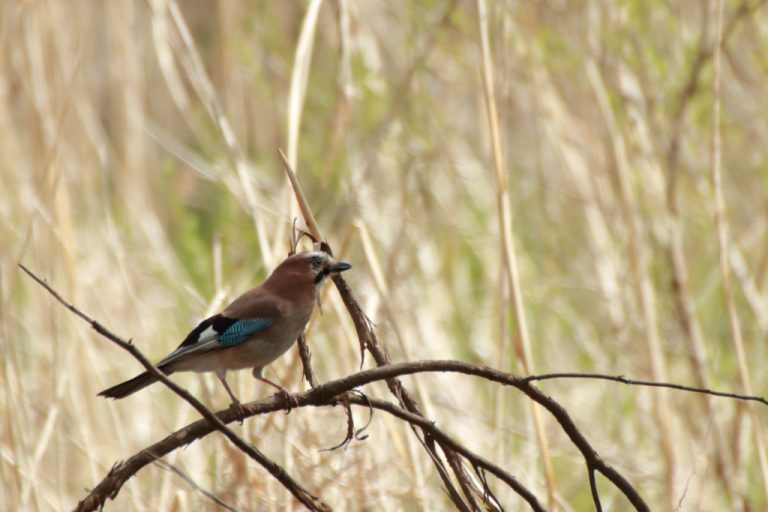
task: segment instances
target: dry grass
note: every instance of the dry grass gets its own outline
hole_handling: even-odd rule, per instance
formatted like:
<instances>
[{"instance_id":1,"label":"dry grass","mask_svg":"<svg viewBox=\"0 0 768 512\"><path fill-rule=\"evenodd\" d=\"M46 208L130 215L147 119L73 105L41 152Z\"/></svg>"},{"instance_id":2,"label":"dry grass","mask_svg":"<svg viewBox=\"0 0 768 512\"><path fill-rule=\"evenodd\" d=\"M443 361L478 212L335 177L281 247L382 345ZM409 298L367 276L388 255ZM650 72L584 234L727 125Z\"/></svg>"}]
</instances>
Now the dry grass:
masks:
<instances>
[{"instance_id":1,"label":"dry grass","mask_svg":"<svg viewBox=\"0 0 768 512\"><path fill-rule=\"evenodd\" d=\"M17 270L19 260L46 277L68 299L156 359L170 351L197 320L261 279L285 253L295 206L276 148L285 147L325 236L355 268L347 276L395 361L452 357L517 372L517 338L503 238L511 234L534 371L591 371L741 390L745 383L765 395L768 316L768 178L767 11L760 1L725 1L721 33L716 9L701 2L532 2L488 1L488 28L502 159L492 155L475 2L195 2L61 1L0 2L0 386L0 510L68 509L118 461L197 417L188 405L158 385L119 403L96 398L96 392L137 372L139 366L56 304ZM585 381L541 384L568 409L601 454L635 484L654 510L761 510L768 506L755 438L765 438L768 411L726 401ZM342 440L346 425L342 411L309 409L250 420L237 430L337 509L435 510L450 506L436 473L409 429L382 414L375 416L366 442L355 442L345 451L321 452ZM405 378L430 417L474 450L508 469L545 502L547 485L528 403L522 397L463 376ZM296 504L274 480L216 435L164 461L238 510L293 510ZM155 465L128 482L110 510L214 510L217 505L167 466ZM322 316L316 315L307 334L320 380L347 375L359 366L358 342L334 290L328 290ZM589 510L591 498L580 455L546 417L556 503L564 510ZM228 401L211 376L180 375L173 378L216 408ZM305 386L294 350L266 372L293 390ZM719 68L720 123L715 124L712 47L718 33L724 41ZM271 393L244 373L232 379L241 397L252 399ZM514 229L500 234L498 196L507 193ZM601 485L606 509L627 508L614 489ZM498 496L511 511L523 504L503 489ZM715 211L728 229L720 244ZM745 357L736 357L732 337L738 337ZM386 398L383 385L365 391Z\"/></svg>"}]
</instances>

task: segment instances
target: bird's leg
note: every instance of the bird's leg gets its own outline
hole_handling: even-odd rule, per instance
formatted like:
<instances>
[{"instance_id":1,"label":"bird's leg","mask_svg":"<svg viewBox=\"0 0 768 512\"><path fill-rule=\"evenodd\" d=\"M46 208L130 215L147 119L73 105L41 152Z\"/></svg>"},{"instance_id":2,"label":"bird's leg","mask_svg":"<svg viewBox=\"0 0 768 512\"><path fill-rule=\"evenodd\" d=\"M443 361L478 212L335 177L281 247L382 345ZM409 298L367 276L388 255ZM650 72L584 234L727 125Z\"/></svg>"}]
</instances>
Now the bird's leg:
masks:
<instances>
[{"instance_id":1,"label":"bird's leg","mask_svg":"<svg viewBox=\"0 0 768 512\"><path fill-rule=\"evenodd\" d=\"M237 410L239 414L244 415L246 411L245 407L241 403L234 394L228 384L226 380L225 375L222 375L217 372L216 374L220 381L224 386L232 401L230 408ZM242 424L242 417L239 422Z\"/></svg>"},{"instance_id":2,"label":"bird's leg","mask_svg":"<svg viewBox=\"0 0 768 512\"><path fill-rule=\"evenodd\" d=\"M252 374L254 378L277 389L278 390L276 394L279 398L286 402L288 408L286 412L287 415L294 407L298 408L299 404L297 398L283 387L266 378L262 374L263 368L258 367L253 370Z\"/></svg>"}]
</instances>

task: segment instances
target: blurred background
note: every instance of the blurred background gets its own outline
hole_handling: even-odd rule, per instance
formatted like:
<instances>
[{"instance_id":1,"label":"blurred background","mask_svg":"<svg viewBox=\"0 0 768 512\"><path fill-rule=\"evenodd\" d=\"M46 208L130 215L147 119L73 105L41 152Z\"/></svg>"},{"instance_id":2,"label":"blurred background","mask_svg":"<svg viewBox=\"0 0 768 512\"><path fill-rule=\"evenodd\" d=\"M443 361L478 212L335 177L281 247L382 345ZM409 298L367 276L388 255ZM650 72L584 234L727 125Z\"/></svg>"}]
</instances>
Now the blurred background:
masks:
<instances>
[{"instance_id":1,"label":"blurred background","mask_svg":"<svg viewBox=\"0 0 768 512\"><path fill-rule=\"evenodd\" d=\"M504 162L494 162L482 75L481 30L476 2L452 0L422 2L290 1L5 1L0 2L0 430L0 510L69 510L120 461L199 417L188 405L160 385L116 403L96 397L97 391L135 375L140 365L73 316L19 270L19 261L47 279L63 296L156 360L171 351L197 322L261 280L288 253L291 222L299 215L277 153L281 146L293 162L318 223L337 255L355 266L345 276L395 361L452 358L521 373L520 345L526 340L530 372L597 372L765 395L768 264L768 19L764 1L725 0L721 19L715 2L650 0L488 1L486 24ZM725 399L582 380L541 382L542 389L562 404L601 455L633 483L654 510L764 510L768 505L764 445L768 410ZM407 426L377 412L365 440L329 453L347 431L343 411L336 407L254 418L233 427L331 505L341 510L441 510L451 506L431 462ZM583 458L551 418L541 414L549 452L542 455L530 406L518 392L459 375L424 375L403 379L423 405L427 416L473 450L505 468L554 510L593 509ZM174 467L150 465L127 483L109 510L215 510L219 507L178 473L238 510L296 510L297 504L274 479L215 434L163 459ZM315 370L321 382L356 372L361 361L354 329L331 286L307 330ZM182 374L173 378L217 410L229 401L214 377ZM295 391L306 389L295 348L266 370L266 376ZM526 325L523 334L514 311L504 240L512 241ZM244 371L229 378L241 400L254 400L273 393ZM606 510L627 510L629 505L606 480L597 479ZM720 152L713 150L714 77L720 77ZM526 509L519 497L489 479L506 510ZM721 192L728 237L719 246L715 218ZM719 75L713 65L720 18L723 41ZM512 229L500 228L499 209L511 205ZM382 384L364 388L370 395L391 398ZM710 179L721 161L722 184ZM355 411L361 425L368 412Z\"/></svg>"}]
</instances>

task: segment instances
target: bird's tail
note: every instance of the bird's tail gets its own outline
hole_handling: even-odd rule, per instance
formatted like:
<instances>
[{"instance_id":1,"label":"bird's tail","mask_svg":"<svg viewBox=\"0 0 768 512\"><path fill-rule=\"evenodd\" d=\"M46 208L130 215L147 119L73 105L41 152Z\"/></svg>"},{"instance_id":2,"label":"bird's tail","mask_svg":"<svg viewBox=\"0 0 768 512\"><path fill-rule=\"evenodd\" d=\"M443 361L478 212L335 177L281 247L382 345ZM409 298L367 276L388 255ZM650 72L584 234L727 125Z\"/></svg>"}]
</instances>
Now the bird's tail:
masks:
<instances>
[{"instance_id":1,"label":"bird's tail","mask_svg":"<svg viewBox=\"0 0 768 512\"><path fill-rule=\"evenodd\" d=\"M145 371L133 378L109 388L101 392L97 395L115 399L120 399L130 395L156 382L159 379Z\"/></svg>"}]
</instances>

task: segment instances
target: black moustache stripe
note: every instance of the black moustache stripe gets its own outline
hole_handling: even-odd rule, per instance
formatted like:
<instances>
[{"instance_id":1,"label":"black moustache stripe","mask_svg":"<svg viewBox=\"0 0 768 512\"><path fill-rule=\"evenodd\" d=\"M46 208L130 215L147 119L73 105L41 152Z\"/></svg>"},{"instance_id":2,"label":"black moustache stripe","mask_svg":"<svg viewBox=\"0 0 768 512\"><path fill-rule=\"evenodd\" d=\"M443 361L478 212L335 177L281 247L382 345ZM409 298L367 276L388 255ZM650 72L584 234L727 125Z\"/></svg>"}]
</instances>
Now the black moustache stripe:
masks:
<instances>
[{"instance_id":1,"label":"black moustache stripe","mask_svg":"<svg viewBox=\"0 0 768 512\"><path fill-rule=\"evenodd\" d=\"M314 280L314 284L319 284L324 278L330 274L330 270L326 267L318 273Z\"/></svg>"}]
</instances>

